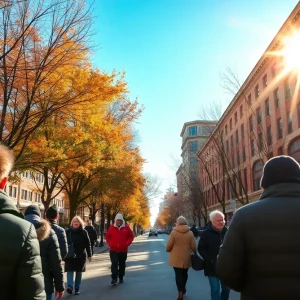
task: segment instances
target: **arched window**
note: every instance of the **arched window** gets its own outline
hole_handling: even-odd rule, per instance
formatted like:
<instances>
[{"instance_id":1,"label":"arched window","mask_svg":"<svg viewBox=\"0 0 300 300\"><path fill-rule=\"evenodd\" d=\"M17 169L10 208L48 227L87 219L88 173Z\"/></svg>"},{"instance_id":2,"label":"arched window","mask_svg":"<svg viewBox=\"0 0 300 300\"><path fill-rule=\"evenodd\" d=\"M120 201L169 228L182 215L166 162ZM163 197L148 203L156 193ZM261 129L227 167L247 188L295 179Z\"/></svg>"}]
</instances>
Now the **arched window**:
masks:
<instances>
[{"instance_id":1,"label":"arched window","mask_svg":"<svg viewBox=\"0 0 300 300\"><path fill-rule=\"evenodd\" d=\"M264 165L262 161L260 159L253 164L253 190L255 191L260 190L260 180L262 176L263 167Z\"/></svg>"},{"instance_id":2,"label":"arched window","mask_svg":"<svg viewBox=\"0 0 300 300\"><path fill-rule=\"evenodd\" d=\"M297 138L290 143L288 150L288 154L293 157L293 158L299 162L300 162L300 139L299 137Z\"/></svg>"}]
</instances>

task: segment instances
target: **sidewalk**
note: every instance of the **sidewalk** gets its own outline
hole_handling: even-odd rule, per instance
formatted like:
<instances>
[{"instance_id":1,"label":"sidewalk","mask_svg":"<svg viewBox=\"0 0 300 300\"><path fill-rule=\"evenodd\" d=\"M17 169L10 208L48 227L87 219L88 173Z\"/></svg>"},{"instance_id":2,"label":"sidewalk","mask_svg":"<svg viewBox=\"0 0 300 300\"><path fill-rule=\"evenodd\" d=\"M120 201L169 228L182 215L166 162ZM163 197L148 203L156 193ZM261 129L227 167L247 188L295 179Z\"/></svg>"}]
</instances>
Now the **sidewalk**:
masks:
<instances>
[{"instance_id":1,"label":"sidewalk","mask_svg":"<svg viewBox=\"0 0 300 300\"><path fill-rule=\"evenodd\" d=\"M103 240L104 246L101 247L97 246L99 247L94 246L94 254L99 254L104 252L108 250L109 248L107 244L105 239ZM100 242L99 238L98 241L99 242Z\"/></svg>"}]
</instances>

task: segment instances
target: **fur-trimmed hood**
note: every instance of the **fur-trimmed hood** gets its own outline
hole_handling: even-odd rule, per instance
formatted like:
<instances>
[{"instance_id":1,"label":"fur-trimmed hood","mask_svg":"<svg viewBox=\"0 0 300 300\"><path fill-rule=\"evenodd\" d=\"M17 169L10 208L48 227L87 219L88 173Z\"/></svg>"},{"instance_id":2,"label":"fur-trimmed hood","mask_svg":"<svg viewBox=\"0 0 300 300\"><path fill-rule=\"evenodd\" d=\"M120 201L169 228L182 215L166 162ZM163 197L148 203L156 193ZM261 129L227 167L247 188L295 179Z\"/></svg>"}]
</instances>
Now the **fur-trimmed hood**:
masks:
<instances>
[{"instance_id":1,"label":"fur-trimmed hood","mask_svg":"<svg viewBox=\"0 0 300 300\"><path fill-rule=\"evenodd\" d=\"M37 230L36 228L37 236L38 240L40 241L44 240L49 237L51 231L51 227L48 221L43 219L42 218L40 222L40 226Z\"/></svg>"}]
</instances>

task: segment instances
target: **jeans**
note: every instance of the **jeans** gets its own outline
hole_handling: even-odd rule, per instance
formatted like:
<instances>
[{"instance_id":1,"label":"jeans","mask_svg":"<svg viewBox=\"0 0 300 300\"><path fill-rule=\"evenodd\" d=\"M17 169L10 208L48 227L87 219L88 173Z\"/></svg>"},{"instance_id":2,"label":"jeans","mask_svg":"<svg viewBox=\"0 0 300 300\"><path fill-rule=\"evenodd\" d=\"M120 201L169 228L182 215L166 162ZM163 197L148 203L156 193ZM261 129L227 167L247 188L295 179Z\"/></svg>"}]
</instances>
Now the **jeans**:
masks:
<instances>
[{"instance_id":1,"label":"jeans","mask_svg":"<svg viewBox=\"0 0 300 300\"><path fill-rule=\"evenodd\" d=\"M208 276L209 281L211 289L211 300L228 300L229 298L230 288L223 284L218 277L212 276ZM222 288L221 293L220 292L220 287Z\"/></svg>"},{"instance_id":2,"label":"jeans","mask_svg":"<svg viewBox=\"0 0 300 300\"><path fill-rule=\"evenodd\" d=\"M123 279L123 278L125 274L126 261L127 257L127 252L120 252L110 251L111 269L112 276L111 274L111 276L113 280L117 279L119 275L119 279Z\"/></svg>"},{"instance_id":3,"label":"jeans","mask_svg":"<svg viewBox=\"0 0 300 300\"><path fill-rule=\"evenodd\" d=\"M52 300L52 295L54 294L47 294L46 296L46 300Z\"/></svg>"},{"instance_id":4,"label":"jeans","mask_svg":"<svg viewBox=\"0 0 300 300\"><path fill-rule=\"evenodd\" d=\"M183 292L185 289L188 278L188 269L180 268L179 268L174 267L175 275L176 284L177 286L178 292Z\"/></svg>"},{"instance_id":5,"label":"jeans","mask_svg":"<svg viewBox=\"0 0 300 300\"><path fill-rule=\"evenodd\" d=\"M75 280L75 289L78 289L79 291L82 277L82 272L67 272L67 285L68 287L72 287L73 288L74 277L74 273L76 273Z\"/></svg>"}]
</instances>

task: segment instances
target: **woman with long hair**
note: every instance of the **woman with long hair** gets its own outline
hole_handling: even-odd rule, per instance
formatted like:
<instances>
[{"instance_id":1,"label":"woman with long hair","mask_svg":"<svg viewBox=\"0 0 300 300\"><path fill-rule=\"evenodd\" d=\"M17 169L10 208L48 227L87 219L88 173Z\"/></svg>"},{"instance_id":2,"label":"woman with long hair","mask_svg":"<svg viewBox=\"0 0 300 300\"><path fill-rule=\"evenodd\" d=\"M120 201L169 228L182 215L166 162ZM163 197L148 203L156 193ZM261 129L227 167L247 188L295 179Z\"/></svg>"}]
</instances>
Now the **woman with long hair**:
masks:
<instances>
[{"instance_id":1,"label":"woman with long hair","mask_svg":"<svg viewBox=\"0 0 300 300\"><path fill-rule=\"evenodd\" d=\"M171 233L166 247L166 251L170 252L169 265L173 267L175 272L175 276L178 293L178 297L177 300L182 300L183 296L186 292L186 285L188 277L188 270L191 266L191 251L195 254L197 253L195 239L193 234L190 229L187 225L186 219L182 216L177 219L176 226Z\"/></svg>"},{"instance_id":2,"label":"woman with long hair","mask_svg":"<svg viewBox=\"0 0 300 300\"><path fill-rule=\"evenodd\" d=\"M68 244L69 251L73 248L74 256L70 257L69 252L67 255L65 259L65 272L67 272L67 293L73 294L74 282L74 272L75 274L75 295L80 295L80 287L82 276L82 272L85 272L86 268L86 260L91 261L92 257L90 240L87 232L84 228L84 223L80 216L76 216L72 219L70 228L66 232Z\"/></svg>"}]
</instances>

